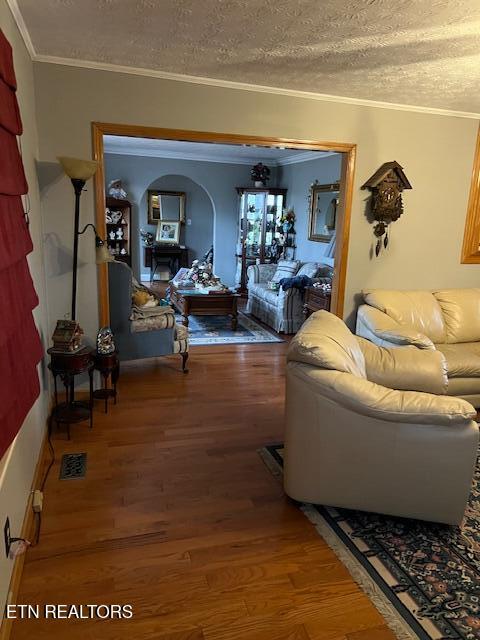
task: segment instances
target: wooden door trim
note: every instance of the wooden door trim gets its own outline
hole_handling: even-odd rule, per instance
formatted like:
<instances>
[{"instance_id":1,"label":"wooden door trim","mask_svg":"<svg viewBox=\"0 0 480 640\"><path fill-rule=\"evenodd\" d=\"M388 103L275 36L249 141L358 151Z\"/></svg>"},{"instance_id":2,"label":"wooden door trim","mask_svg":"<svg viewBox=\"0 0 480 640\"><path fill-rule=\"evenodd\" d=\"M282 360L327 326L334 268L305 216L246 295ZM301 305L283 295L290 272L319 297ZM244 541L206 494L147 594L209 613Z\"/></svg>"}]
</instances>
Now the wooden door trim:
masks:
<instances>
[{"instance_id":1,"label":"wooden door trim","mask_svg":"<svg viewBox=\"0 0 480 640\"><path fill-rule=\"evenodd\" d=\"M470 191L467 212L462 250L461 263L466 264L476 264L480 263L480 124L479 124L471 181Z\"/></svg>"},{"instance_id":2,"label":"wooden door trim","mask_svg":"<svg viewBox=\"0 0 480 640\"><path fill-rule=\"evenodd\" d=\"M184 130L111 123L92 122L93 158L99 162L99 167L94 177L95 195L96 227L101 237L105 238L106 231L105 216L104 156L103 135L112 135L197 142L233 144L248 144L269 147L278 146L308 150L329 151L342 153L342 175L341 186L344 191L344 200L341 230L337 231L337 239L335 257L335 275L332 296L332 310L337 316L343 317L351 214L353 191L356 150L356 144L318 141L277 137L269 137ZM108 273L106 264L98 265L99 319L101 327L109 323Z\"/></svg>"}]
</instances>

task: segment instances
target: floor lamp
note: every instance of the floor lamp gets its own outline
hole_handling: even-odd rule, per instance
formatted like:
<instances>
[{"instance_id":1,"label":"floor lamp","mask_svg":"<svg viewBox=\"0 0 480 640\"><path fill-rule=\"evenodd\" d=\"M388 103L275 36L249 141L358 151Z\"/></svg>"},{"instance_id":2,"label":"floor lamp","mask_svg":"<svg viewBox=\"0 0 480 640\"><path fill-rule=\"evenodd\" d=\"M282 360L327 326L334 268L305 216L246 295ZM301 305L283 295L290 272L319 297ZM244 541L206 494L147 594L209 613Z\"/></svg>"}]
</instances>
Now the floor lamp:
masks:
<instances>
[{"instance_id":1,"label":"floor lamp","mask_svg":"<svg viewBox=\"0 0 480 640\"><path fill-rule=\"evenodd\" d=\"M77 278L78 256L78 244L79 238L90 226L95 234L97 264L113 260L104 242L98 234L94 225L90 223L79 229L80 213L80 199L82 191L87 181L94 175L99 163L95 161L65 157L59 157L58 159L66 174L71 180L75 195L72 281L71 322L58 321L53 340L54 346L47 350L51 358L49 366L54 378L54 392L55 404L49 419L48 428L50 434L53 422L67 425L67 434L70 439L70 424L90 420L90 427L93 427L93 370L94 366L93 351L90 347L80 347L81 341L71 350L72 340L72 331L78 332L79 337L82 333L75 321L76 311ZM75 400L74 387L74 380L76 376L88 373L89 378L89 402ZM59 402L57 390L57 376L61 379L65 387L65 402Z\"/></svg>"},{"instance_id":2,"label":"floor lamp","mask_svg":"<svg viewBox=\"0 0 480 640\"><path fill-rule=\"evenodd\" d=\"M74 233L73 256L72 280L71 320L75 320L76 314L77 277L78 261L78 242L79 238L90 226L95 233L96 253L96 264L112 261L113 257L109 253L104 241L100 238L94 225L90 223L85 226L81 231L79 230L80 210L80 197L86 183L95 173L99 165L96 161L65 157L57 157L58 160L62 166L65 173L71 180L74 189L75 197L74 222Z\"/></svg>"}]
</instances>

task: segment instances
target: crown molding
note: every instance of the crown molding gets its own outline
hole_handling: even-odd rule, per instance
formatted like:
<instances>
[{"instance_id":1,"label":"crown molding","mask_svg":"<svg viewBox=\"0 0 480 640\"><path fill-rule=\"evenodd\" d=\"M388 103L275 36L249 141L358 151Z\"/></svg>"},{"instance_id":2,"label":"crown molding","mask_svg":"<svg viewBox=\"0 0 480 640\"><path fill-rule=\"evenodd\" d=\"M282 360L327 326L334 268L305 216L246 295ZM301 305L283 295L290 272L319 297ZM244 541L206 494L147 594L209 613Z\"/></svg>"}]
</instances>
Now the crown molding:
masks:
<instances>
[{"instance_id":1,"label":"crown molding","mask_svg":"<svg viewBox=\"0 0 480 640\"><path fill-rule=\"evenodd\" d=\"M295 164L314 160L323 159L330 156L338 155L338 152L332 151L319 152L311 151L307 151L291 155L291 156L277 160L276 163L279 166L283 166Z\"/></svg>"},{"instance_id":2,"label":"crown molding","mask_svg":"<svg viewBox=\"0 0 480 640\"><path fill-rule=\"evenodd\" d=\"M109 141L105 141L104 146L104 154L124 155L140 157L150 157L209 162L224 164L230 164L251 165L261 162L270 166L283 166L321 159L332 155L336 155L336 152L328 152L310 151L293 154L289 157L284 158L277 160L266 157L262 158L257 156L216 156L212 149L211 154L182 151L164 150L146 147L142 145L130 145L126 146L123 144Z\"/></svg>"},{"instance_id":3,"label":"crown molding","mask_svg":"<svg viewBox=\"0 0 480 640\"><path fill-rule=\"evenodd\" d=\"M228 156L220 157L214 155L202 154L197 154L193 152L149 149L140 145L136 146L132 145L127 147L120 144L117 147L115 144L105 143L104 148L104 153L107 154L162 158L220 163L223 164L234 164L251 165L261 161L265 164L274 165L278 163L267 158L243 157Z\"/></svg>"},{"instance_id":4,"label":"crown molding","mask_svg":"<svg viewBox=\"0 0 480 640\"><path fill-rule=\"evenodd\" d=\"M289 89L278 87L224 80L220 79L167 72L145 68L140 68L93 61L59 57L41 54L37 54L34 47L16 0L6 0L16 22L32 61L36 62L127 74L223 88L270 94L344 104L434 115L473 119L480 120L480 113L460 111L429 107L364 99L305 91Z\"/></svg>"},{"instance_id":5,"label":"crown molding","mask_svg":"<svg viewBox=\"0 0 480 640\"><path fill-rule=\"evenodd\" d=\"M17 0L6 0L8 6L16 23L18 29L24 42L26 48L32 60L36 60L35 59L37 55L36 53L25 22L18 6Z\"/></svg>"},{"instance_id":6,"label":"crown molding","mask_svg":"<svg viewBox=\"0 0 480 640\"><path fill-rule=\"evenodd\" d=\"M287 96L313 100L400 111L414 112L432 115L473 119L480 120L480 113L459 111L405 104L378 101L289 89L277 87L238 82L206 77L186 75L143 68L139 68L106 63L65 58L46 55L35 55L32 59L36 62L75 67L100 71L104 71L155 78L202 85L253 92Z\"/></svg>"}]
</instances>

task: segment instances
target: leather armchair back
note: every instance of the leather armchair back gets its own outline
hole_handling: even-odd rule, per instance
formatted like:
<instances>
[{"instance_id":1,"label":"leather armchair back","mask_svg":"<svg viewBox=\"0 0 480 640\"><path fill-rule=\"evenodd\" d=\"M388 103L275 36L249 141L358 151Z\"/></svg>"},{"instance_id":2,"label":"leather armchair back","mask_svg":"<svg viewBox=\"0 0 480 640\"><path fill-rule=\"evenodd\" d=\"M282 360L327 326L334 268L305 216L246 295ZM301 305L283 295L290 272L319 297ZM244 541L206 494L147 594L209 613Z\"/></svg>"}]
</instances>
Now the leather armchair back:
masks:
<instances>
[{"instance_id":1,"label":"leather armchair back","mask_svg":"<svg viewBox=\"0 0 480 640\"><path fill-rule=\"evenodd\" d=\"M480 341L480 288L473 288L471 289L455 289L435 291L433 294L438 302L442 312L446 329L446 337L445 342L451 343L475 342Z\"/></svg>"},{"instance_id":2,"label":"leather armchair back","mask_svg":"<svg viewBox=\"0 0 480 640\"><path fill-rule=\"evenodd\" d=\"M352 374L357 377L366 378L365 363L364 355L356 338L341 319L326 311L318 311L310 316L292 340L287 353L287 360L300 362L318 367Z\"/></svg>"}]
</instances>

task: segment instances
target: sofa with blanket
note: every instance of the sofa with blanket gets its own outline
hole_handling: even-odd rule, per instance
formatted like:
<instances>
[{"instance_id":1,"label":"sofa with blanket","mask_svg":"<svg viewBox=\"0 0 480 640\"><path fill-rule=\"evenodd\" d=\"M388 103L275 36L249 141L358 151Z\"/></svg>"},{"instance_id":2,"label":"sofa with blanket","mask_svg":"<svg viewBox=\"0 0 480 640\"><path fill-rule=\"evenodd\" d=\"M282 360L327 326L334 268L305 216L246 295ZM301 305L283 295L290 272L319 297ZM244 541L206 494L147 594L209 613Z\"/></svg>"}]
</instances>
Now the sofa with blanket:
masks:
<instances>
[{"instance_id":1,"label":"sofa with blanket","mask_svg":"<svg viewBox=\"0 0 480 640\"><path fill-rule=\"evenodd\" d=\"M176 324L173 308L159 305L139 307L132 304L132 295L135 289L148 290L137 283L129 266L124 263L115 261L108 264L109 278L110 325L112 329L120 360L131 360L175 354L182 355L182 369L187 372L186 365L189 347L187 327Z\"/></svg>"},{"instance_id":2,"label":"sofa with blanket","mask_svg":"<svg viewBox=\"0 0 480 640\"><path fill-rule=\"evenodd\" d=\"M270 287L269 282L280 283L281 279L297 276L306 276L317 282L331 284L334 269L329 265L318 262L303 262L296 260L281 260L276 264L262 264L250 266L247 271L248 283L248 299L246 311L256 317L276 331L288 334L297 332L304 320L303 309L303 290L295 287L285 290L281 287L276 291Z\"/></svg>"},{"instance_id":3,"label":"sofa with blanket","mask_svg":"<svg viewBox=\"0 0 480 640\"><path fill-rule=\"evenodd\" d=\"M284 464L284 483L286 494L299 501L453 524L461 522L469 495L478 446L478 430L475 408L463 399L441 395L447 384L443 355L437 350L420 350L413 346L397 349L383 348L351 333L341 319L325 311L317 311L307 320L288 346Z\"/></svg>"},{"instance_id":4,"label":"sofa with blanket","mask_svg":"<svg viewBox=\"0 0 480 640\"><path fill-rule=\"evenodd\" d=\"M446 393L452 396L459 396L469 401L476 407L480 407L480 287L469 289L448 289L432 291L416 290L409 291L393 290L367 290L363 292L364 303L358 309L356 333L379 345L396 347L400 346L411 345L422 351L439 351L445 358L448 377L448 386Z\"/></svg>"}]
</instances>

